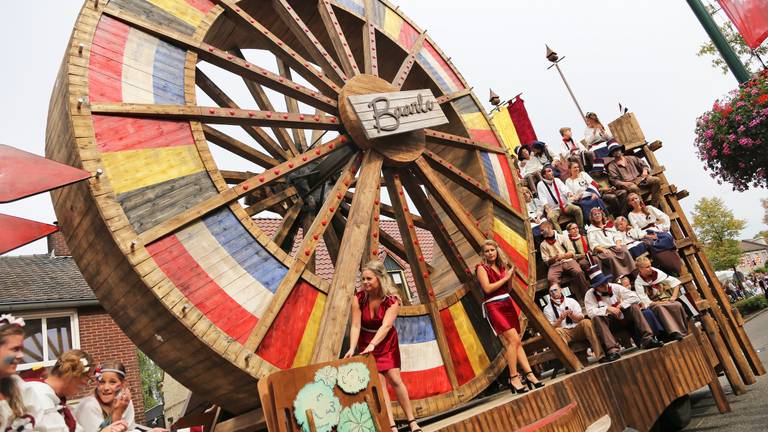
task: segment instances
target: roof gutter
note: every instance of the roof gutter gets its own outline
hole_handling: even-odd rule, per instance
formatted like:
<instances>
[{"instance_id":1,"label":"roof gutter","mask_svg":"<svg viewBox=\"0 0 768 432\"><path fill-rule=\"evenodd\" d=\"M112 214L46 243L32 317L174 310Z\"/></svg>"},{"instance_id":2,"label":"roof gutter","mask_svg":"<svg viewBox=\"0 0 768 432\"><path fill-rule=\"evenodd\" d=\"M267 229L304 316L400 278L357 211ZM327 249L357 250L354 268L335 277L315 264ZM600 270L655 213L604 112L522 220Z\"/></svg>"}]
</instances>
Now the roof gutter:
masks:
<instances>
[{"instance_id":1,"label":"roof gutter","mask_svg":"<svg viewBox=\"0 0 768 432\"><path fill-rule=\"evenodd\" d=\"M33 310L46 310L68 308L72 308L96 306L100 305L99 301L95 299L90 300L57 301L34 302L14 303L0 304L0 312L26 311Z\"/></svg>"}]
</instances>

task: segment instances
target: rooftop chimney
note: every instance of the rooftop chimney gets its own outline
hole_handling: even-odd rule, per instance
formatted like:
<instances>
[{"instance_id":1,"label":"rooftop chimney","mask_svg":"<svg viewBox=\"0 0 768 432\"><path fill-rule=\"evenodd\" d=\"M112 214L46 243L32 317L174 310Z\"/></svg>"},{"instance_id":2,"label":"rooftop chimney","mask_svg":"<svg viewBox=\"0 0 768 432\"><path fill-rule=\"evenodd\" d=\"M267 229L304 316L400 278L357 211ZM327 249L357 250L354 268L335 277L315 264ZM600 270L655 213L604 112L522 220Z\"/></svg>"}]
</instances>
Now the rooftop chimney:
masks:
<instances>
[{"instance_id":1,"label":"rooftop chimney","mask_svg":"<svg viewBox=\"0 0 768 432\"><path fill-rule=\"evenodd\" d=\"M54 256L71 256L71 253L67 245L64 237L60 230L51 234L47 238L48 252L49 254L53 253ZM53 224L58 226L58 221Z\"/></svg>"}]
</instances>

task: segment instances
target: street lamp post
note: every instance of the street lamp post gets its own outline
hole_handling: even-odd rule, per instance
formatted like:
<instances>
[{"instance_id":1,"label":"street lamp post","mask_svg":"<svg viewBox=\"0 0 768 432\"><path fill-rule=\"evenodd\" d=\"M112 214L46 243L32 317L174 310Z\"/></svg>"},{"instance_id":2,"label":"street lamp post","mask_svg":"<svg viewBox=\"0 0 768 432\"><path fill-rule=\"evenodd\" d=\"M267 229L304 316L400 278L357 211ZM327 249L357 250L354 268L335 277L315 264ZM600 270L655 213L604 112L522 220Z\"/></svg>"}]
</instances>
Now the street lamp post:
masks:
<instances>
[{"instance_id":1,"label":"street lamp post","mask_svg":"<svg viewBox=\"0 0 768 432\"><path fill-rule=\"evenodd\" d=\"M546 44L546 57L552 64L546 69L556 68L566 87L582 118L585 119L585 114L575 96L558 63L566 57L559 58L558 54L554 51Z\"/></svg>"}]
</instances>

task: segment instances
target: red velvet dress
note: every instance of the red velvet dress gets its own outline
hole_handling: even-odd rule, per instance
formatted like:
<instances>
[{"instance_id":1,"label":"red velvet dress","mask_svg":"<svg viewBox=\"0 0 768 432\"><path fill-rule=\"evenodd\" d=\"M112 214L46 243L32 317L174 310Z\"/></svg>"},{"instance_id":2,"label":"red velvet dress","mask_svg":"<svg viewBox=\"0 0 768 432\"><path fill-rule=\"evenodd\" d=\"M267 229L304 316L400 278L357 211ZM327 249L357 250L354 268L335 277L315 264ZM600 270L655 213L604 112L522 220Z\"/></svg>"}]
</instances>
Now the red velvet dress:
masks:
<instances>
[{"instance_id":1,"label":"red velvet dress","mask_svg":"<svg viewBox=\"0 0 768 432\"><path fill-rule=\"evenodd\" d=\"M367 294L364 291L356 292L356 297L361 310L361 330L356 349L357 354L365 349L374 337L379 328L382 326L384 317L386 312L390 307L398 302L398 298L391 296L385 297L376 311L372 314L369 306ZM393 326L384 338L374 349L373 354L376 361L378 371L383 372L392 369L401 367L401 362L397 331Z\"/></svg>"},{"instance_id":2,"label":"red velvet dress","mask_svg":"<svg viewBox=\"0 0 768 432\"><path fill-rule=\"evenodd\" d=\"M520 325L518 317L519 312L517 307L513 300L508 296L508 292L506 286L501 286L495 291L489 294L484 292L485 300L483 305L485 314L495 334L498 335L508 330L514 328L519 334L520 330ZM478 264L477 268L481 266L485 269L488 276L489 283L500 281L505 274L505 269L501 269L501 273L496 272L492 267L482 264ZM494 300L492 299L505 296L505 297Z\"/></svg>"}]
</instances>

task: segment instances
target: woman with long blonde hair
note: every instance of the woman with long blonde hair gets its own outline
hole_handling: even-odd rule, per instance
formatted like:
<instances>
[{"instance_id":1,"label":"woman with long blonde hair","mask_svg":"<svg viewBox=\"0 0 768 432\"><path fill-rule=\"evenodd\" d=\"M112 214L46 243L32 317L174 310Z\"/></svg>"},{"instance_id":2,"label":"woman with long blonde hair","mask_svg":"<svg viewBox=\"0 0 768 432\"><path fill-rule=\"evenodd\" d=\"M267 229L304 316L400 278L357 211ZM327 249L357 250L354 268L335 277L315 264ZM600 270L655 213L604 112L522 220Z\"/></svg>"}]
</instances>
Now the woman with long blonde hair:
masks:
<instances>
[{"instance_id":1,"label":"woman with long blonde hair","mask_svg":"<svg viewBox=\"0 0 768 432\"><path fill-rule=\"evenodd\" d=\"M357 353L363 355L371 353L375 359L382 388L386 389L388 383L394 390L399 403L405 414L412 432L422 431L415 419L407 389L400 375L401 362L398 337L394 324L401 306L401 299L397 289L382 263L378 261L371 261L363 267L361 278L361 290L355 294L356 300L352 302L351 311L350 348L343 358L349 358ZM389 392L385 390L384 394L387 404L387 410L391 428L397 431L390 405Z\"/></svg>"},{"instance_id":2,"label":"woman with long blonde hair","mask_svg":"<svg viewBox=\"0 0 768 432\"><path fill-rule=\"evenodd\" d=\"M483 303L483 314L488 320L494 332L506 345L505 355L508 365L510 377L509 384L513 393L524 393L531 389L543 386L532 371L526 355L522 347L517 307L508 293L510 280L514 276L515 266L511 265L506 256L495 241L488 239L483 244L482 248L481 263L476 266L476 275L483 292L485 299ZM523 370L524 376L522 379L517 370L518 364Z\"/></svg>"},{"instance_id":3,"label":"woman with long blonde hair","mask_svg":"<svg viewBox=\"0 0 768 432\"><path fill-rule=\"evenodd\" d=\"M23 359L24 319L16 318L11 315L1 315L0 320L0 431L4 431L12 426L15 420L20 419L26 415L20 391L21 379L17 374L16 369Z\"/></svg>"}]
</instances>

